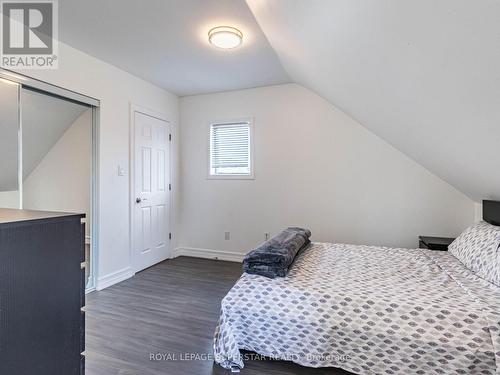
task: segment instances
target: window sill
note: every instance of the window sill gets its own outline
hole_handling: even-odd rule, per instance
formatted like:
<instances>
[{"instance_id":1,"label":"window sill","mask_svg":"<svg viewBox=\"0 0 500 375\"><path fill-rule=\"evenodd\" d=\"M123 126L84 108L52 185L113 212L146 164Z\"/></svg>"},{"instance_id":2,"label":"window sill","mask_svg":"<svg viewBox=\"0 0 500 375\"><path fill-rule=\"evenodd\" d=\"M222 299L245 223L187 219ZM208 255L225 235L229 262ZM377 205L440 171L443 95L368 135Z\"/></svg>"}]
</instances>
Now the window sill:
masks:
<instances>
[{"instance_id":1,"label":"window sill","mask_svg":"<svg viewBox=\"0 0 500 375\"><path fill-rule=\"evenodd\" d=\"M210 175L205 178L208 180L253 180L256 178L252 175Z\"/></svg>"}]
</instances>

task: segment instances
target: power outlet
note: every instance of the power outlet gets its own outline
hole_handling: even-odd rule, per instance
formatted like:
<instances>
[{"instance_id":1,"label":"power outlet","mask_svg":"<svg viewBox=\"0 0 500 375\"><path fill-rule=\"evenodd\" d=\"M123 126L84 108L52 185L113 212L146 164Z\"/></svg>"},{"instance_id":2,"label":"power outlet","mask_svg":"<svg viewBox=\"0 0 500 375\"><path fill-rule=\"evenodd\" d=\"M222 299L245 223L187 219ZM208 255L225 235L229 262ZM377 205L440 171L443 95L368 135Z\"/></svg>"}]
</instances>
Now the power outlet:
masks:
<instances>
[{"instance_id":1,"label":"power outlet","mask_svg":"<svg viewBox=\"0 0 500 375\"><path fill-rule=\"evenodd\" d=\"M269 240L270 236L270 233L265 233L265 239L266 241Z\"/></svg>"},{"instance_id":2,"label":"power outlet","mask_svg":"<svg viewBox=\"0 0 500 375\"><path fill-rule=\"evenodd\" d=\"M225 232L225 240L230 240L230 232Z\"/></svg>"}]
</instances>

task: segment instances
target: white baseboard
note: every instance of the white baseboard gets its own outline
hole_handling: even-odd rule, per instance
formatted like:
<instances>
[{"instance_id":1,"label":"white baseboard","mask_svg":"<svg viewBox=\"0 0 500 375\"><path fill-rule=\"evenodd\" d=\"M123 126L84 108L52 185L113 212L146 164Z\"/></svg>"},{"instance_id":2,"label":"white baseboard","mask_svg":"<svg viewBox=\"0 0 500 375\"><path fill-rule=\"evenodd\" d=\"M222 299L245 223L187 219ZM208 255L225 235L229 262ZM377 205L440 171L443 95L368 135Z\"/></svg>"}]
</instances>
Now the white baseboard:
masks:
<instances>
[{"instance_id":1,"label":"white baseboard","mask_svg":"<svg viewBox=\"0 0 500 375\"><path fill-rule=\"evenodd\" d=\"M111 286L134 276L135 274L131 267L127 267L122 269L104 276L103 277L99 277L97 281L96 290L100 291Z\"/></svg>"},{"instance_id":2,"label":"white baseboard","mask_svg":"<svg viewBox=\"0 0 500 375\"><path fill-rule=\"evenodd\" d=\"M180 256L197 257L195 258L213 259L235 262L242 262L245 254L234 252L225 251L208 249L179 247L175 249L174 254L174 258Z\"/></svg>"}]
</instances>

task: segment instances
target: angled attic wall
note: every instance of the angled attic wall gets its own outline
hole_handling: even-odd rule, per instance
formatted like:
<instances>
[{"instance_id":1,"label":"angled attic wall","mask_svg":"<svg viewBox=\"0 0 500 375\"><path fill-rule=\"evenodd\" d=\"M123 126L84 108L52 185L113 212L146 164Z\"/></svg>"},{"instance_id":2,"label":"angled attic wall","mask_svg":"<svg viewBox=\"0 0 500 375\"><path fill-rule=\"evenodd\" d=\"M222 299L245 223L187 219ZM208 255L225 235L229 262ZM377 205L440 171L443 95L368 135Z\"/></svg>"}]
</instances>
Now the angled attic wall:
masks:
<instances>
[{"instance_id":1,"label":"angled attic wall","mask_svg":"<svg viewBox=\"0 0 500 375\"><path fill-rule=\"evenodd\" d=\"M38 210L85 213L89 223L90 217L91 160L92 111L88 108L73 123L47 153L35 168L25 179L23 183L23 202L24 208ZM88 235L90 226L89 224L85 226Z\"/></svg>"},{"instance_id":2,"label":"angled attic wall","mask_svg":"<svg viewBox=\"0 0 500 375\"><path fill-rule=\"evenodd\" d=\"M16 209L19 208L19 191L0 191L0 207L3 208L12 208Z\"/></svg>"},{"instance_id":3,"label":"angled attic wall","mask_svg":"<svg viewBox=\"0 0 500 375\"><path fill-rule=\"evenodd\" d=\"M485 198L500 199L500 175L497 171L500 164L500 50L497 46L500 32L500 2L495 0L470 1L466 0L399 0L318 0L312 1L290 0L246 0L264 33L293 81L311 89L356 119L364 126L477 202Z\"/></svg>"},{"instance_id":4,"label":"angled attic wall","mask_svg":"<svg viewBox=\"0 0 500 375\"><path fill-rule=\"evenodd\" d=\"M275 233L284 227L296 225L311 227L314 241L321 241L406 247L417 247L417 235L455 236L474 221L474 206L473 201L385 142L316 94L298 85L290 84L253 89L181 98L181 182L182 186L180 235L179 242L181 248L210 249L244 253L264 240L264 232ZM243 118L254 117L255 180L207 180L208 150L208 123L214 120ZM231 232L230 240L224 240L224 231Z\"/></svg>"}]
</instances>

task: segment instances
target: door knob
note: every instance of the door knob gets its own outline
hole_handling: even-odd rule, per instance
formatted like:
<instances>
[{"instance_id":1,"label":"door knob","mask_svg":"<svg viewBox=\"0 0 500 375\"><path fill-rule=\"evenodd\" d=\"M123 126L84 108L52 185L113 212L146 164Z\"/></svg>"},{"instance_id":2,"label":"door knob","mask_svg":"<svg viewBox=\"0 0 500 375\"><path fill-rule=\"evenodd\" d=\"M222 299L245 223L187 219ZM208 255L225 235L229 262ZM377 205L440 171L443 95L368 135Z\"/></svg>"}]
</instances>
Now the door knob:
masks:
<instances>
[{"instance_id":1,"label":"door knob","mask_svg":"<svg viewBox=\"0 0 500 375\"><path fill-rule=\"evenodd\" d=\"M136 198L136 203L139 203L143 200L139 197Z\"/></svg>"}]
</instances>

